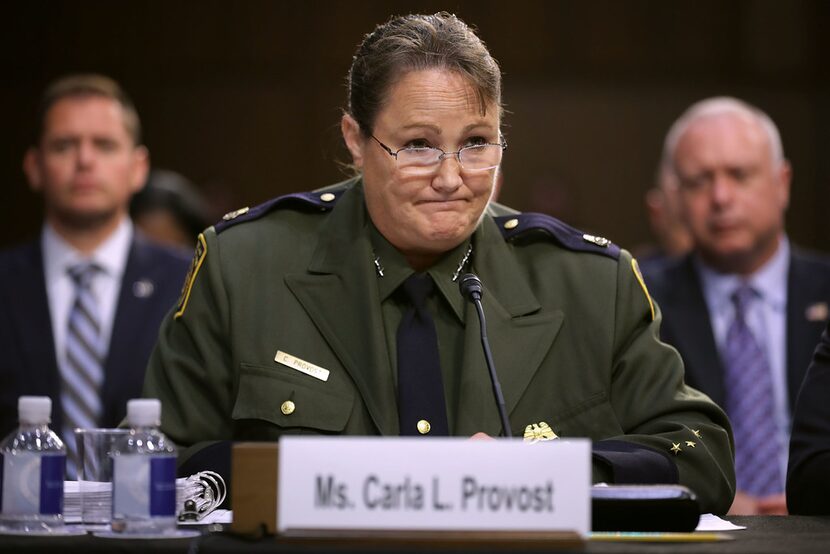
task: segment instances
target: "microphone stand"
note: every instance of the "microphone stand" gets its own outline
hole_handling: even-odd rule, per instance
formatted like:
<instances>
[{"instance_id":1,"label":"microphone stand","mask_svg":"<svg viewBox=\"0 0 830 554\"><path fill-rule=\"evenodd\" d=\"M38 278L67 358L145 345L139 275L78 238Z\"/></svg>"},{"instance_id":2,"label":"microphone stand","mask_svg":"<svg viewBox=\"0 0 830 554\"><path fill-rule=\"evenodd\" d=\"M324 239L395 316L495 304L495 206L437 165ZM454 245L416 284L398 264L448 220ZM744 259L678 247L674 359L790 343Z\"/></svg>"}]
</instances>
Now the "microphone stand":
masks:
<instances>
[{"instance_id":1,"label":"microphone stand","mask_svg":"<svg viewBox=\"0 0 830 554\"><path fill-rule=\"evenodd\" d=\"M460 286L462 294L467 298L472 301L475 306L480 324L482 346L491 381L493 391L500 417L503 430L504 437L512 438L512 432L506 411L504 399L501 389L499 380L495 370L495 366L493 361L486 330L486 321L481 303L482 287L480 279L475 274L465 274L460 281Z\"/></svg>"}]
</instances>

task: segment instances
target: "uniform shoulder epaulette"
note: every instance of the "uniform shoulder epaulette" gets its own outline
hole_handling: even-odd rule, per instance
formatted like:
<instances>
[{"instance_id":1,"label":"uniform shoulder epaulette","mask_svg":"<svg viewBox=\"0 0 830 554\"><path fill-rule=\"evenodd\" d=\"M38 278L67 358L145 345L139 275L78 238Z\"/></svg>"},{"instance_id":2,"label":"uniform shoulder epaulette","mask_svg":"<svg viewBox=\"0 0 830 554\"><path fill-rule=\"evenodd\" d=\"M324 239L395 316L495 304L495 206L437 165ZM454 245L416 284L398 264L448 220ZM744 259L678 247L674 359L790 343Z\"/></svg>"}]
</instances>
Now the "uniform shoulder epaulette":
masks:
<instances>
[{"instance_id":1,"label":"uniform shoulder epaulette","mask_svg":"<svg viewBox=\"0 0 830 554\"><path fill-rule=\"evenodd\" d=\"M255 220L278 208L286 208L312 210L318 210L324 212L330 211L346 189L335 189L309 192L295 193L285 195L274 198L252 208L245 207L225 214L219 222L214 225L215 232L218 234L237 224Z\"/></svg>"},{"instance_id":2,"label":"uniform shoulder epaulette","mask_svg":"<svg viewBox=\"0 0 830 554\"><path fill-rule=\"evenodd\" d=\"M506 240L519 243L527 241L531 242L542 237L549 237L562 246L571 250L595 253L618 259L620 254L620 248L609 240L603 237L588 234L574 228L555 218L545 214L528 212L524 213L511 214L494 217L495 221Z\"/></svg>"}]
</instances>

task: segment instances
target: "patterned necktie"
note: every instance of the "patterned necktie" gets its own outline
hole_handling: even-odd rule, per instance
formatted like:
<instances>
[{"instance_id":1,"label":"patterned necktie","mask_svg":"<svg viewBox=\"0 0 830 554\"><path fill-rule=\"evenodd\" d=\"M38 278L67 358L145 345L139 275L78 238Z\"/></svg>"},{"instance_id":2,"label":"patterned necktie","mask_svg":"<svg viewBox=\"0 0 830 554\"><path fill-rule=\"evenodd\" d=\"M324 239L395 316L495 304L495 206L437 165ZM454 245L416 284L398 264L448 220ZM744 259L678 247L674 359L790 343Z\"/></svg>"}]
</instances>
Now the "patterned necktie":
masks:
<instances>
[{"instance_id":1,"label":"patterned necktie","mask_svg":"<svg viewBox=\"0 0 830 554\"><path fill-rule=\"evenodd\" d=\"M733 427L735 443L735 463L738 489L758 497L783 492L783 480L779 464L780 446L777 439L772 378L770 367L766 354L746 323L745 319L747 307L755 298L755 291L747 285L742 285L732 295L735 311L735 319L727 331L726 352L726 408Z\"/></svg>"},{"instance_id":2,"label":"patterned necktie","mask_svg":"<svg viewBox=\"0 0 830 554\"><path fill-rule=\"evenodd\" d=\"M434 322L426 306L427 300L434 287L431 277L426 274L413 274L400 287L411 306L404 313L397 332L398 392L398 402L400 431L400 435L418 435L445 436L449 434L442 376L438 348L437 334Z\"/></svg>"},{"instance_id":3,"label":"patterned necktie","mask_svg":"<svg viewBox=\"0 0 830 554\"><path fill-rule=\"evenodd\" d=\"M97 428L102 409L100 391L104 375L103 369L106 351L101 335L100 315L97 302L91 289L92 280L99 267L90 263L83 263L69 268L68 272L75 284L75 299L68 318L66 341L65 362L61 368L61 400L64 416L63 437L67 447L67 473L70 479L75 476L78 461L74 433L75 428Z\"/></svg>"}]
</instances>

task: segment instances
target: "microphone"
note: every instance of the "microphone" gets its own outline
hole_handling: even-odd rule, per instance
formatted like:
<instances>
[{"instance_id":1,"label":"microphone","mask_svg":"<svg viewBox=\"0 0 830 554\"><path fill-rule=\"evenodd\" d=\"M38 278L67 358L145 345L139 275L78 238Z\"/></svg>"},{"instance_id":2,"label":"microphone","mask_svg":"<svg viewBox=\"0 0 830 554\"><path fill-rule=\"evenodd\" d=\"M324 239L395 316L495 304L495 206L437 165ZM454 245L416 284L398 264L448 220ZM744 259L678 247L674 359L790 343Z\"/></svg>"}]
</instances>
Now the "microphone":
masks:
<instances>
[{"instance_id":1,"label":"microphone","mask_svg":"<svg viewBox=\"0 0 830 554\"><path fill-rule=\"evenodd\" d=\"M474 303L480 323L482 345L492 385L492 387L503 429L503 435L508 438L512 437L512 433L506 411L505 404L499 380L496 373L486 332L486 321L481 303L481 299L483 292L481 280L475 274L467 273L462 276L459 282L459 288L461 293L464 298Z\"/></svg>"}]
</instances>

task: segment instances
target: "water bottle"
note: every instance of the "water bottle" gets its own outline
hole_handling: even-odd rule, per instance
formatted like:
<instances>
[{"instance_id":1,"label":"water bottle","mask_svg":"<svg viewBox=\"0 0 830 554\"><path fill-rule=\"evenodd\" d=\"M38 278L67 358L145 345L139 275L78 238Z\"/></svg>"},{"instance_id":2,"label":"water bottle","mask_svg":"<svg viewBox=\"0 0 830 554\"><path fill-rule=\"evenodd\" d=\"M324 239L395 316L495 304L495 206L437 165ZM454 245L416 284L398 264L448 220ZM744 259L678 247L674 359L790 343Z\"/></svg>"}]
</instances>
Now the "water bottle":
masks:
<instances>
[{"instance_id":1,"label":"water bottle","mask_svg":"<svg viewBox=\"0 0 830 554\"><path fill-rule=\"evenodd\" d=\"M129 534L160 535L174 533L176 529L175 505L176 499L176 448L159 430L161 410L160 400L155 399L133 399L127 403L127 420L131 431L116 442L112 452L113 468L112 513L112 531Z\"/></svg>"},{"instance_id":2,"label":"water bottle","mask_svg":"<svg viewBox=\"0 0 830 554\"><path fill-rule=\"evenodd\" d=\"M0 446L2 457L2 504L0 508L0 525L6 529L33 534L57 532L64 528L63 509L66 450L62 441L49 427L51 412L51 401L50 397L22 396L18 400L18 410L19 428L3 440Z\"/></svg>"}]
</instances>

